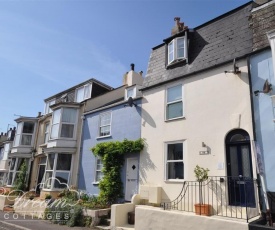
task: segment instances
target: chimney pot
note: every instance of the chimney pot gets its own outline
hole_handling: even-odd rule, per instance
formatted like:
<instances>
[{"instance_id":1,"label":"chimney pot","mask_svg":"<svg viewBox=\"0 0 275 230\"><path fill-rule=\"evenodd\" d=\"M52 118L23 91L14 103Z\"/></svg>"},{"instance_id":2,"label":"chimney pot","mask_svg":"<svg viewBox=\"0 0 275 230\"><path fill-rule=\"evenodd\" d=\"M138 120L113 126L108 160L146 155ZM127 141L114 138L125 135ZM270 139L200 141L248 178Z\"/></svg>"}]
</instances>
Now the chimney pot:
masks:
<instances>
[{"instance_id":1,"label":"chimney pot","mask_svg":"<svg viewBox=\"0 0 275 230\"><path fill-rule=\"evenodd\" d=\"M130 66L131 66L131 70L134 71L135 64L134 66L133 62Z\"/></svg>"},{"instance_id":2,"label":"chimney pot","mask_svg":"<svg viewBox=\"0 0 275 230\"><path fill-rule=\"evenodd\" d=\"M140 71L139 73L142 77L143 72L144 71Z\"/></svg>"}]
</instances>

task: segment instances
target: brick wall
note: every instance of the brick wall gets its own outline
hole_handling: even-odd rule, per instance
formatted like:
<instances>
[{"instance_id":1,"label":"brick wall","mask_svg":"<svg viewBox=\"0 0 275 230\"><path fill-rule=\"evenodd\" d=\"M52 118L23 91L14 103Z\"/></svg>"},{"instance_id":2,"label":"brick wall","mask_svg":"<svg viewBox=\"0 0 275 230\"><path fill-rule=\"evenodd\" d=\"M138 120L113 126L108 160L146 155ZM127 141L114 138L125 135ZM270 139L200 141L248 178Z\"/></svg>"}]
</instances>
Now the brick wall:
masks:
<instances>
[{"instance_id":1,"label":"brick wall","mask_svg":"<svg viewBox=\"0 0 275 230\"><path fill-rule=\"evenodd\" d=\"M253 36L253 51L254 51L270 46L266 33L270 31L275 29L275 1L271 1L270 3L254 9L252 12L250 20L250 27L252 28Z\"/></svg>"}]
</instances>

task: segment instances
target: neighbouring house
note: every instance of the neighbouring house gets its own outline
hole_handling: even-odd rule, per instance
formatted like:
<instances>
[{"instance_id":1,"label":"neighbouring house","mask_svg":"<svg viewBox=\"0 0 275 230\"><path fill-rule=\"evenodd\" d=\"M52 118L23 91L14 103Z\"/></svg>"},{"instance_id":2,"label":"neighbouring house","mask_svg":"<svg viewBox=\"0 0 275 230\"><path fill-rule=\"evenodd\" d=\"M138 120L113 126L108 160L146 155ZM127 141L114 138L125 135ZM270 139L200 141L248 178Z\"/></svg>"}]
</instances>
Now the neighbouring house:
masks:
<instances>
[{"instance_id":1,"label":"neighbouring house","mask_svg":"<svg viewBox=\"0 0 275 230\"><path fill-rule=\"evenodd\" d=\"M9 154L11 150L13 139L14 141L15 131L15 126L14 128L10 128L5 134L1 133L0 138L0 186L2 186L6 185L7 181L7 177L9 169Z\"/></svg>"},{"instance_id":2,"label":"neighbouring house","mask_svg":"<svg viewBox=\"0 0 275 230\"><path fill-rule=\"evenodd\" d=\"M142 90L143 95L142 102L142 115L141 137L146 139L148 145L140 155L140 171L139 175L140 183L139 193L142 200L169 209L194 212L194 204L199 203L199 187L195 180L194 169L196 165L209 169L209 177L203 186L203 202L211 205L211 214L248 220L259 214L257 186L256 181L257 176L255 159L252 145L254 138L251 107L249 69L247 59L252 52L252 30L250 26L251 11L257 4L253 2L249 2L239 7L197 27L192 29L183 24L177 16L175 20L175 26L172 30L171 36L163 40L163 43L153 48L151 54ZM166 224L168 220L163 212L140 208L136 212L137 218L142 217L135 228L143 230L145 226L155 229ZM169 229L177 229L181 221L173 223L169 222ZM160 223L154 223L153 218L158 216Z\"/></svg>"},{"instance_id":3,"label":"neighbouring house","mask_svg":"<svg viewBox=\"0 0 275 230\"><path fill-rule=\"evenodd\" d=\"M30 189L33 190L43 198L46 194L50 194L55 198L60 191L69 186L77 186L77 177L81 135L82 119L82 114L87 100L112 90L113 88L95 79L91 79L45 99L45 109L44 114L37 119L37 134L34 145L35 151L33 155L33 161L30 184Z\"/></svg>"},{"instance_id":4,"label":"neighbouring house","mask_svg":"<svg viewBox=\"0 0 275 230\"><path fill-rule=\"evenodd\" d=\"M35 142L37 130L37 125L40 114L36 117L29 117L21 116L15 120L17 126L10 152L8 155L9 161L9 168L7 180L6 185L6 190L12 190L15 186L16 180L23 164L25 162L27 169L27 174L29 175L31 168L31 166L35 152ZM29 185L29 178L26 178L26 184Z\"/></svg>"},{"instance_id":5,"label":"neighbouring house","mask_svg":"<svg viewBox=\"0 0 275 230\"><path fill-rule=\"evenodd\" d=\"M123 141L124 139L133 140L140 138L141 126L141 92L138 90L141 88L143 81L142 72L138 73L134 72L134 64L131 64L131 70L124 75L123 80L123 85L113 90L95 98L87 100L83 115L84 122L83 123L82 137L81 152L79 172L78 188L96 196L99 194L99 182L103 176L102 169L102 160L94 156L91 149L93 147L98 143L114 141ZM139 158L140 153L129 153L125 155L125 162L121 174L121 180L124 185L124 192L125 196L122 200L130 201L133 195L138 192L138 183L139 179L138 175L139 167Z\"/></svg>"},{"instance_id":6,"label":"neighbouring house","mask_svg":"<svg viewBox=\"0 0 275 230\"><path fill-rule=\"evenodd\" d=\"M275 1L273 0L253 9L251 15L250 26L253 31L253 49L254 53L251 55L249 60L251 77L251 93L253 104L253 117L255 132L255 141L256 143L255 148L257 152L259 160L258 164L259 168L259 172L264 179L264 181L267 193L269 201L270 208L273 215L273 221L275 221L275 182L273 177L275 174L275 107L275 76L274 72L275 62ZM263 208L265 209L265 204Z\"/></svg>"}]
</instances>

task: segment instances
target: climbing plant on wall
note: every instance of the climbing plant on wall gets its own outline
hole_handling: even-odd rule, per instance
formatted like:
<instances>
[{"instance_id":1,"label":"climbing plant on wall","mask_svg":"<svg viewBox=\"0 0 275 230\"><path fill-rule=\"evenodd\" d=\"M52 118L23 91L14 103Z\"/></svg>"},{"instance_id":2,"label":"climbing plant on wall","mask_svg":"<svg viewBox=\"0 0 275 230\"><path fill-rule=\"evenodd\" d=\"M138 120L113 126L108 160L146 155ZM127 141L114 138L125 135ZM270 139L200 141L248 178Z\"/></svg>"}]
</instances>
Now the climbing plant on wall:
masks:
<instances>
[{"instance_id":1,"label":"climbing plant on wall","mask_svg":"<svg viewBox=\"0 0 275 230\"><path fill-rule=\"evenodd\" d=\"M91 148L91 150L95 156L100 157L103 163L103 169L102 171L104 175L102 179L100 180L99 185L100 192L99 195L99 199L110 204L112 204L116 202L118 198L123 198L123 183L121 180L121 174L120 176L121 169L124 163L124 154L128 153L132 153L139 152L144 148L144 140L140 138L134 141L129 140L125 139L123 141L107 142L98 143L98 144Z\"/></svg>"}]
</instances>

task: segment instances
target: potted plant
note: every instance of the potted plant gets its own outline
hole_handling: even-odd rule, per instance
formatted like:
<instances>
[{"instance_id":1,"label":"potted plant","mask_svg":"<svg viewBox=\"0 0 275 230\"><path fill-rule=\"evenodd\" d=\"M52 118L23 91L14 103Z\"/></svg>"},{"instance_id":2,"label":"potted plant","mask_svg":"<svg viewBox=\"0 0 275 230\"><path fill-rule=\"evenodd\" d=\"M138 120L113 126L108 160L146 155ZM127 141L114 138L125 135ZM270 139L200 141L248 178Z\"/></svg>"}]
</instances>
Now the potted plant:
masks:
<instances>
[{"instance_id":1,"label":"potted plant","mask_svg":"<svg viewBox=\"0 0 275 230\"><path fill-rule=\"evenodd\" d=\"M208 179L208 174L209 170L208 168L204 168L197 165L196 166L194 170L195 175L196 179L199 183L199 203L195 204L195 213L198 215L202 215L209 216L211 213L211 206L208 204L204 204L203 200L202 189L202 183Z\"/></svg>"}]
</instances>

